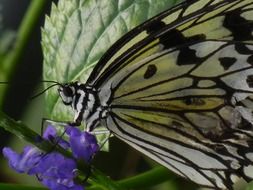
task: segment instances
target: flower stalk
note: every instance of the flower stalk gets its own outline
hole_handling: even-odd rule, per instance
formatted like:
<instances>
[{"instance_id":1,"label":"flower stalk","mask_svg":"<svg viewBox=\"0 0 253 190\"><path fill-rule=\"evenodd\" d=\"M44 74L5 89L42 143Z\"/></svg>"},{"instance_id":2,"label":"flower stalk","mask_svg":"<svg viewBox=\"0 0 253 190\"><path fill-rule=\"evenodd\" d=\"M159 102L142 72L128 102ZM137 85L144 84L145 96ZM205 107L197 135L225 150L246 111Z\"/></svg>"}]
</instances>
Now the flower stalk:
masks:
<instances>
[{"instance_id":1,"label":"flower stalk","mask_svg":"<svg viewBox=\"0 0 253 190\"><path fill-rule=\"evenodd\" d=\"M46 152L46 156L50 154L49 161L60 155L50 155L52 151L60 153L67 158L60 158L61 160L66 159L77 160L69 151L65 149L60 146L56 146L49 141L44 139L38 134L33 131L21 122L17 122L12 119L2 112L0 112L0 127L1 127L22 139L27 141L34 145L39 149ZM99 184L104 187L102 188L109 189L105 186L113 186L114 182L106 177L106 176L97 170L90 176L90 181L95 181L101 183ZM76 166L85 176L90 170L90 165L86 163L82 157L82 152L75 152L75 154L78 158L80 160L76 162ZM66 132L74 138L79 138L79 140L83 140L83 135L82 137L80 130L78 134L77 128L73 128ZM23 153L25 156L28 151L31 157L31 148L26 148ZM9 154L14 155L15 153L9 149L5 150ZM27 170L31 170L22 164L21 169ZM93 144L90 148L95 150L96 148ZM45 173L39 171L37 173L33 171L34 173L38 174ZM39 156L37 152L32 150L32 152L36 152L35 156ZM14 168L17 164L20 165L19 163L13 165ZM16 153L15 158L19 157ZM74 147L78 150L82 150L81 149ZM103 178L103 182L99 181ZM24 158L21 155L20 159ZM104 183L106 178L107 183ZM76 168L73 165L72 168ZM115 189L116 188L112 188L112 190ZM72 145L72 147L74 146L76 145Z\"/></svg>"}]
</instances>

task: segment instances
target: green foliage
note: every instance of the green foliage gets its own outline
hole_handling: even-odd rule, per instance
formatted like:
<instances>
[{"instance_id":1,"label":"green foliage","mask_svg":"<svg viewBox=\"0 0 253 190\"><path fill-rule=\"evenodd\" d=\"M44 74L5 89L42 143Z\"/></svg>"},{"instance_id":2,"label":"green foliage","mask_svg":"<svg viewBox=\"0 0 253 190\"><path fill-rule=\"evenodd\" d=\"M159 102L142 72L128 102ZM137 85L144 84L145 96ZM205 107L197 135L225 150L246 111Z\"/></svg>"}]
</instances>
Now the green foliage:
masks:
<instances>
[{"instance_id":1,"label":"green foliage","mask_svg":"<svg viewBox=\"0 0 253 190\"><path fill-rule=\"evenodd\" d=\"M5 189L12 190L47 190L46 188L38 187L33 187L20 185L8 184L0 183L0 189L5 190Z\"/></svg>"},{"instance_id":2,"label":"green foliage","mask_svg":"<svg viewBox=\"0 0 253 190\"><path fill-rule=\"evenodd\" d=\"M91 70L103 54L116 40L136 26L160 12L169 8L177 2L170 0L163 0L159 1L153 0L143 0L139 1L127 0L122 1L106 0L95 1L89 0L82 0L78 1L68 0L60 0L57 6L53 4L50 17L46 17L45 25L42 31L42 43L44 58L44 70L43 74L45 80L54 80L62 83L65 82L77 81L85 82ZM47 104L46 109L47 116L53 119L61 121L73 120L73 116L72 111L62 104L56 91L50 90L46 96L46 100Z\"/></svg>"}]
</instances>

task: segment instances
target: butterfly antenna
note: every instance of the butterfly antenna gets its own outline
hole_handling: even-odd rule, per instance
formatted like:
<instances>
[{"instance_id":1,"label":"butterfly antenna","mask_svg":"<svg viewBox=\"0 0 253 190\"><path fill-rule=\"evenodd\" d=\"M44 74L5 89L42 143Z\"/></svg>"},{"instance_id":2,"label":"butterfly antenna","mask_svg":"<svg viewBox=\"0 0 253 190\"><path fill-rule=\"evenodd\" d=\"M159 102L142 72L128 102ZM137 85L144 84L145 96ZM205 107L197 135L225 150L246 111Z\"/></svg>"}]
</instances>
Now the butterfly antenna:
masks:
<instances>
[{"instance_id":1,"label":"butterfly antenna","mask_svg":"<svg viewBox=\"0 0 253 190\"><path fill-rule=\"evenodd\" d=\"M30 100L34 99L45 93L46 91L55 86L61 86L62 84L55 81L47 80L43 80L40 82L45 83L55 83L49 86L45 89L37 94L36 94L30 98Z\"/></svg>"},{"instance_id":2,"label":"butterfly antenna","mask_svg":"<svg viewBox=\"0 0 253 190\"><path fill-rule=\"evenodd\" d=\"M58 84L54 84L50 86L45 89L37 94L36 94L30 98L30 100L34 99L41 95L51 88L55 86L58 86Z\"/></svg>"},{"instance_id":3,"label":"butterfly antenna","mask_svg":"<svg viewBox=\"0 0 253 190\"><path fill-rule=\"evenodd\" d=\"M62 84L56 81L50 80L42 80L39 82L44 83L52 83L60 85Z\"/></svg>"},{"instance_id":4,"label":"butterfly antenna","mask_svg":"<svg viewBox=\"0 0 253 190\"><path fill-rule=\"evenodd\" d=\"M45 83L52 83L60 85L63 85L61 83L51 80L43 80L38 82ZM0 81L0 84L9 84L12 82L8 81ZM28 84L32 84L32 82L20 82L17 84L24 84L22 85Z\"/></svg>"}]
</instances>

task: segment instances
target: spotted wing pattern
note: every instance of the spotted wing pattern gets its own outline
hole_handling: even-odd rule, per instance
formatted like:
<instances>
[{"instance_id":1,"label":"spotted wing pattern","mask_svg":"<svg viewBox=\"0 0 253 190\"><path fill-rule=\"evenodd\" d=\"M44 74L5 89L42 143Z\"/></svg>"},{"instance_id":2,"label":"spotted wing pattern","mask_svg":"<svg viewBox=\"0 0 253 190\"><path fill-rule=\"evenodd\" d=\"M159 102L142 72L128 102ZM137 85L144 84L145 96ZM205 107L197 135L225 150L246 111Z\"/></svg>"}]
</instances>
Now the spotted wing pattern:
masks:
<instances>
[{"instance_id":1,"label":"spotted wing pattern","mask_svg":"<svg viewBox=\"0 0 253 190\"><path fill-rule=\"evenodd\" d=\"M203 186L218 189L233 189L233 184L239 176L248 181L253 179L253 150L252 146L253 134L252 128L253 120L252 114L253 104L253 39L253 0L198 0L185 2L153 18L122 37L102 58L91 74L87 84L99 90L99 97L101 104L109 107L108 117L102 121L113 134L176 173Z\"/></svg>"}]
</instances>

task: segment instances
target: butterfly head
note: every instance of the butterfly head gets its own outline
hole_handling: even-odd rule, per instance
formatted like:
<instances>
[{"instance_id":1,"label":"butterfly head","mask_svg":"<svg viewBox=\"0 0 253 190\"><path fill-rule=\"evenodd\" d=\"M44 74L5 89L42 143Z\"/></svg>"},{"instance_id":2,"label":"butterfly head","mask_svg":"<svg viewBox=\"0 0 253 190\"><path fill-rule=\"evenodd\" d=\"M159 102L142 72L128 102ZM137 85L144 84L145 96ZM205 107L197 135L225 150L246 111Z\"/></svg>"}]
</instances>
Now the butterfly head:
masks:
<instances>
[{"instance_id":1,"label":"butterfly head","mask_svg":"<svg viewBox=\"0 0 253 190\"><path fill-rule=\"evenodd\" d=\"M59 86L58 91L59 94L62 100L65 105L71 105L77 93L77 91L79 88L80 84L78 82L74 82L72 83L66 83Z\"/></svg>"}]
</instances>

